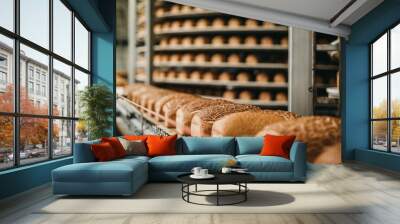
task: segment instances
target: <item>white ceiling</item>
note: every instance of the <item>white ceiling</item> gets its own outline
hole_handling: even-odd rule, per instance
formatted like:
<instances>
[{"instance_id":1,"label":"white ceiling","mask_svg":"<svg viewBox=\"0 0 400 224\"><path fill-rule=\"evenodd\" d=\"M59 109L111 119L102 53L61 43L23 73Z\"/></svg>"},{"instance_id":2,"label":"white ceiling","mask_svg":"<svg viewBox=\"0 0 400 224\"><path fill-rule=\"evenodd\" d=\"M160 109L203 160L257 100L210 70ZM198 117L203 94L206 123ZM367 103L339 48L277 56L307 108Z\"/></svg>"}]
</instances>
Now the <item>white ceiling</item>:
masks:
<instances>
[{"instance_id":1,"label":"white ceiling","mask_svg":"<svg viewBox=\"0 0 400 224\"><path fill-rule=\"evenodd\" d=\"M366 14L382 2L384 0L246 0L168 0L174 2L204 8L212 11L216 11L239 16L277 23L280 24L314 31L347 37L351 31L351 25L357 21ZM347 10L342 11L338 17L334 17L344 8ZM346 8L346 4L351 6Z\"/></svg>"}]
</instances>

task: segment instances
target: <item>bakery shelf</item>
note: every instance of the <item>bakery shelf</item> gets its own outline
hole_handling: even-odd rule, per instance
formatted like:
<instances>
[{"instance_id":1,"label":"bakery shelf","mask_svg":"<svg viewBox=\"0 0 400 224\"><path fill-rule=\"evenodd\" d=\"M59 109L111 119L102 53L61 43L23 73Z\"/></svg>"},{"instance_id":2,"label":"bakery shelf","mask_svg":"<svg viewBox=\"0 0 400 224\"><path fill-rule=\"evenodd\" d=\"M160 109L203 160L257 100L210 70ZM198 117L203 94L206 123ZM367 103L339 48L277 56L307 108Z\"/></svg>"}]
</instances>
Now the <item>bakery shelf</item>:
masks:
<instances>
[{"instance_id":1,"label":"bakery shelf","mask_svg":"<svg viewBox=\"0 0 400 224\"><path fill-rule=\"evenodd\" d=\"M138 53L144 53L145 51L145 46L138 46L140 47L136 47L137 54Z\"/></svg>"},{"instance_id":2,"label":"bakery shelf","mask_svg":"<svg viewBox=\"0 0 400 224\"><path fill-rule=\"evenodd\" d=\"M317 44L316 46L316 50L319 51L337 51L338 49L339 48L335 45L327 44Z\"/></svg>"},{"instance_id":3,"label":"bakery shelf","mask_svg":"<svg viewBox=\"0 0 400 224\"><path fill-rule=\"evenodd\" d=\"M285 83L264 83L251 81L247 82L231 81L223 81L217 80L207 81L197 80L199 81L189 80L164 80L156 79L155 78L154 83L159 84L167 84L186 85L207 86L214 86L232 88L239 88L243 87L254 88L268 88L273 89L271 88L280 89L287 88L289 84Z\"/></svg>"},{"instance_id":4,"label":"bakery shelf","mask_svg":"<svg viewBox=\"0 0 400 224\"><path fill-rule=\"evenodd\" d=\"M231 101L236 103L243 104L249 104L258 106L263 107L286 107L288 106L288 102L284 101L271 101L253 100L234 99L228 99L221 97L212 96L202 95L202 97L213 99L223 99Z\"/></svg>"},{"instance_id":5,"label":"bakery shelf","mask_svg":"<svg viewBox=\"0 0 400 224\"><path fill-rule=\"evenodd\" d=\"M229 27L221 28L211 28L213 27L194 29L187 29L173 30L156 33L156 35L162 36L179 35L189 35L210 34L221 34L228 33L226 34L235 33L263 33L280 32L287 33L289 28L281 26L276 26L278 27L274 27L266 29L261 27L259 28L250 28L246 27L234 28L227 28Z\"/></svg>"},{"instance_id":6,"label":"bakery shelf","mask_svg":"<svg viewBox=\"0 0 400 224\"><path fill-rule=\"evenodd\" d=\"M191 11L193 12L183 13L178 13L180 14L174 13L166 13L162 16L156 17L156 20L159 21L170 19L176 19L195 18L200 18L218 16L224 15L218 12L213 12L207 11L201 12Z\"/></svg>"},{"instance_id":7,"label":"bakery shelf","mask_svg":"<svg viewBox=\"0 0 400 224\"><path fill-rule=\"evenodd\" d=\"M238 45L234 46L230 45L219 45L206 44L208 45L203 45L197 46L193 45L189 46L171 46L167 47L157 46L154 47L154 50L158 52L181 51L209 51L220 50L224 51L226 50L233 51L231 50L244 51L279 51L288 52L288 48L287 46L275 45L271 46L253 45Z\"/></svg>"},{"instance_id":8,"label":"bakery shelf","mask_svg":"<svg viewBox=\"0 0 400 224\"><path fill-rule=\"evenodd\" d=\"M159 68L164 67L169 67L174 68L178 67L185 68L230 68L251 69L288 69L288 64L284 63L261 63L251 64L239 63L235 64L229 63L220 63L216 64L210 63L182 63L170 62L166 63L162 62L164 63L155 63L154 66Z\"/></svg>"}]
</instances>

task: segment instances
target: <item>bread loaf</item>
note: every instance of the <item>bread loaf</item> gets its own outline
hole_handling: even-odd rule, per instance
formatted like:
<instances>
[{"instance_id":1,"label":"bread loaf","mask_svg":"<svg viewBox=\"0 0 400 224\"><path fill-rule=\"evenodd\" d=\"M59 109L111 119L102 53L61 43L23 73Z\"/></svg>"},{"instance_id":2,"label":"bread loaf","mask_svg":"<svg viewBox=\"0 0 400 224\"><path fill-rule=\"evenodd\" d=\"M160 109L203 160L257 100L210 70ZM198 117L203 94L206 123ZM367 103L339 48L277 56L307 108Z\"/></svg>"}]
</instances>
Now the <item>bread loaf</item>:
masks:
<instances>
[{"instance_id":1,"label":"bread loaf","mask_svg":"<svg viewBox=\"0 0 400 224\"><path fill-rule=\"evenodd\" d=\"M206 81L213 81L215 78L215 74L211 72L205 72L203 75L203 80Z\"/></svg>"},{"instance_id":2,"label":"bread loaf","mask_svg":"<svg viewBox=\"0 0 400 224\"><path fill-rule=\"evenodd\" d=\"M228 27L231 28L239 28L241 26L241 22L240 19L233 17L234 18L230 18L228 21Z\"/></svg>"},{"instance_id":3,"label":"bread loaf","mask_svg":"<svg viewBox=\"0 0 400 224\"><path fill-rule=\"evenodd\" d=\"M341 124L340 119L334 117L324 116L307 116L296 119L277 123L265 126L257 135L260 136L265 136L266 134L279 135L296 135L296 140L301 141L307 144L307 161L314 163L341 163L341 152L340 147L331 149L328 149L329 146L340 145L341 137Z\"/></svg>"},{"instance_id":4,"label":"bread loaf","mask_svg":"<svg viewBox=\"0 0 400 224\"><path fill-rule=\"evenodd\" d=\"M280 45L283 46L288 46L288 38L286 37L282 37L280 41Z\"/></svg>"},{"instance_id":5,"label":"bread loaf","mask_svg":"<svg viewBox=\"0 0 400 224\"><path fill-rule=\"evenodd\" d=\"M213 123L211 135L214 137L229 136L235 137L238 136L255 136L259 132L266 126L278 122L297 119L297 115L293 113L285 111L275 110L261 110L257 111L247 111L234 113L227 115Z\"/></svg>"},{"instance_id":6,"label":"bread loaf","mask_svg":"<svg viewBox=\"0 0 400 224\"><path fill-rule=\"evenodd\" d=\"M230 54L228 57L228 63L232 64L236 64L240 63L240 55L238 54Z\"/></svg>"},{"instance_id":7,"label":"bread loaf","mask_svg":"<svg viewBox=\"0 0 400 224\"><path fill-rule=\"evenodd\" d=\"M258 63L258 59L256 55L252 54L248 54L250 55L247 55L245 60L247 64L256 64Z\"/></svg>"},{"instance_id":8,"label":"bread loaf","mask_svg":"<svg viewBox=\"0 0 400 224\"><path fill-rule=\"evenodd\" d=\"M231 81L232 79L232 75L228 72L223 72L219 74L218 79L221 81Z\"/></svg>"},{"instance_id":9,"label":"bread loaf","mask_svg":"<svg viewBox=\"0 0 400 224\"><path fill-rule=\"evenodd\" d=\"M169 44L169 39L167 38L162 38L160 41L159 45L162 47L167 47Z\"/></svg>"},{"instance_id":10,"label":"bread loaf","mask_svg":"<svg viewBox=\"0 0 400 224\"><path fill-rule=\"evenodd\" d=\"M180 12L184 14L191 13L194 9L194 7L186 5L183 5L181 8Z\"/></svg>"},{"instance_id":11,"label":"bread loaf","mask_svg":"<svg viewBox=\"0 0 400 224\"><path fill-rule=\"evenodd\" d=\"M236 77L237 81L242 82L248 82L250 79L250 74L246 72L241 72L239 73L238 73Z\"/></svg>"},{"instance_id":12,"label":"bread loaf","mask_svg":"<svg viewBox=\"0 0 400 224\"><path fill-rule=\"evenodd\" d=\"M187 46L191 46L192 44L192 38L190 37L184 37L183 39L182 37L181 44L181 45L186 47Z\"/></svg>"},{"instance_id":13,"label":"bread loaf","mask_svg":"<svg viewBox=\"0 0 400 224\"><path fill-rule=\"evenodd\" d=\"M216 64L223 63L225 60L225 58L223 54L217 53L215 54L213 54L211 58L211 63Z\"/></svg>"},{"instance_id":14,"label":"bread loaf","mask_svg":"<svg viewBox=\"0 0 400 224\"><path fill-rule=\"evenodd\" d=\"M287 94L284 92L278 92L275 96L275 101L287 102L288 100Z\"/></svg>"},{"instance_id":15,"label":"bread loaf","mask_svg":"<svg viewBox=\"0 0 400 224\"><path fill-rule=\"evenodd\" d=\"M164 8L160 7L156 9L155 13L156 17L162 17L164 14Z\"/></svg>"},{"instance_id":16,"label":"bread loaf","mask_svg":"<svg viewBox=\"0 0 400 224\"><path fill-rule=\"evenodd\" d=\"M199 46L205 45L207 44L207 40L206 37L202 36L197 36L194 40L194 45Z\"/></svg>"},{"instance_id":17,"label":"bread loaf","mask_svg":"<svg viewBox=\"0 0 400 224\"><path fill-rule=\"evenodd\" d=\"M181 23L181 22L176 20L176 21L171 22L171 24L170 29L175 31L180 29L182 24Z\"/></svg>"},{"instance_id":18,"label":"bread loaf","mask_svg":"<svg viewBox=\"0 0 400 224\"><path fill-rule=\"evenodd\" d=\"M253 97L251 92L247 90L244 90L240 92L239 95L239 99L244 100L252 100Z\"/></svg>"},{"instance_id":19,"label":"bread loaf","mask_svg":"<svg viewBox=\"0 0 400 224\"><path fill-rule=\"evenodd\" d=\"M176 130L179 135L191 135L191 121L194 114L196 112L202 109L206 108L210 106L231 103L231 102L224 100L212 100L201 98L192 101L186 104L182 107L177 110L176 117Z\"/></svg>"},{"instance_id":20,"label":"bread loaf","mask_svg":"<svg viewBox=\"0 0 400 224\"><path fill-rule=\"evenodd\" d=\"M262 26L267 29L269 29L274 27L276 26L272 23L265 21L264 21Z\"/></svg>"},{"instance_id":21,"label":"bread loaf","mask_svg":"<svg viewBox=\"0 0 400 224\"><path fill-rule=\"evenodd\" d=\"M218 36L214 36L211 41L212 45L224 45L224 37L219 35Z\"/></svg>"},{"instance_id":22,"label":"bread loaf","mask_svg":"<svg viewBox=\"0 0 400 224\"><path fill-rule=\"evenodd\" d=\"M153 58L153 61L156 63L160 63L161 61L161 55L159 54L155 54Z\"/></svg>"},{"instance_id":23,"label":"bread loaf","mask_svg":"<svg viewBox=\"0 0 400 224\"><path fill-rule=\"evenodd\" d=\"M257 38L254 36L247 36L244 41L245 45L257 45Z\"/></svg>"},{"instance_id":24,"label":"bread loaf","mask_svg":"<svg viewBox=\"0 0 400 224\"><path fill-rule=\"evenodd\" d=\"M231 100L235 99L236 93L234 91L230 90L226 90L223 94L223 98L225 99L229 99Z\"/></svg>"},{"instance_id":25,"label":"bread loaf","mask_svg":"<svg viewBox=\"0 0 400 224\"><path fill-rule=\"evenodd\" d=\"M169 39L169 45L174 46L175 46L179 45L181 40L179 40L181 39L177 37L173 37Z\"/></svg>"},{"instance_id":26,"label":"bread loaf","mask_svg":"<svg viewBox=\"0 0 400 224\"><path fill-rule=\"evenodd\" d=\"M175 63L180 61L180 55L178 54L172 54L171 56L170 54L169 61L170 62L174 62Z\"/></svg>"},{"instance_id":27,"label":"bread loaf","mask_svg":"<svg viewBox=\"0 0 400 224\"><path fill-rule=\"evenodd\" d=\"M221 18L217 18L219 17L215 18L212 22L212 27L215 28L222 28L224 27L224 23L225 23L223 19Z\"/></svg>"},{"instance_id":28,"label":"bread loaf","mask_svg":"<svg viewBox=\"0 0 400 224\"><path fill-rule=\"evenodd\" d=\"M175 92L175 94L171 94L164 96L160 97L155 103L156 121L163 121L164 119L164 115L163 108L166 103L174 99L176 99L182 97L186 97L190 94Z\"/></svg>"},{"instance_id":29,"label":"bread loaf","mask_svg":"<svg viewBox=\"0 0 400 224\"><path fill-rule=\"evenodd\" d=\"M190 80L200 80L201 78L201 74L200 72L195 70L196 71L192 71L189 76Z\"/></svg>"},{"instance_id":30,"label":"bread loaf","mask_svg":"<svg viewBox=\"0 0 400 224\"><path fill-rule=\"evenodd\" d=\"M284 74L282 73L276 73L273 78L274 83L286 83L286 78Z\"/></svg>"},{"instance_id":31,"label":"bread loaf","mask_svg":"<svg viewBox=\"0 0 400 224\"><path fill-rule=\"evenodd\" d=\"M241 43L241 38L238 36L230 36L228 39L228 44L233 46L240 45Z\"/></svg>"},{"instance_id":32,"label":"bread loaf","mask_svg":"<svg viewBox=\"0 0 400 224\"><path fill-rule=\"evenodd\" d=\"M166 79L171 80L175 80L176 78L176 72L173 70L169 70L167 73Z\"/></svg>"},{"instance_id":33,"label":"bread loaf","mask_svg":"<svg viewBox=\"0 0 400 224\"><path fill-rule=\"evenodd\" d=\"M193 60L193 55L190 53L186 53L182 55L181 60L182 63L191 63Z\"/></svg>"},{"instance_id":34,"label":"bread loaf","mask_svg":"<svg viewBox=\"0 0 400 224\"><path fill-rule=\"evenodd\" d=\"M173 4L175 5L172 5L169 12L172 14L179 14L181 9L181 5L177 4Z\"/></svg>"},{"instance_id":35,"label":"bread loaf","mask_svg":"<svg viewBox=\"0 0 400 224\"><path fill-rule=\"evenodd\" d=\"M156 91L151 94L146 98L144 103L146 108L149 110L146 113L152 116L152 117L156 117L157 115L155 109L155 104L161 97L172 94L176 94L176 92L171 90L163 89L158 89L158 91Z\"/></svg>"},{"instance_id":36,"label":"bread loaf","mask_svg":"<svg viewBox=\"0 0 400 224\"><path fill-rule=\"evenodd\" d=\"M245 22L245 26L249 28L257 28L258 26L258 22L255 20L251 19L247 19Z\"/></svg>"},{"instance_id":37,"label":"bread loaf","mask_svg":"<svg viewBox=\"0 0 400 224\"><path fill-rule=\"evenodd\" d=\"M170 29L171 23L169 22L165 22L163 23L162 24L162 32L168 32Z\"/></svg>"},{"instance_id":38,"label":"bread loaf","mask_svg":"<svg viewBox=\"0 0 400 224\"><path fill-rule=\"evenodd\" d=\"M208 58L206 54L202 53L198 54L195 56L195 62L198 63L204 63L208 61Z\"/></svg>"},{"instance_id":39,"label":"bread loaf","mask_svg":"<svg viewBox=\"0 0 400 224\"><path fill-rule=\"evenodd\" d=\"M261 41L261 45L266 46L273 46L274 42L273 44L273 40L272 38L267 36L268 37L262 37L260 43Z\"/></svg>"},{"instance_id":40,"label":"bread loaf","mask_svg":"<svg viewBox=\"0 0 400 224\"><path fill-rule=\"evenodd\" d=\"M256 76L256 82L260 82L264 83L269 81L268 75L266 73L262 72L260 74L259 72Z\"/></svg>"},{"instance_id":41,"label":"bread loaf","mask_svg":"<svg viewBox=\"0 0 400 224\"><path fill-rule=\"evenodd\" d=\"M155 32L156 34L162 32L162 25L160 24L155 24L153 27L154 34Z\"/></svg>"},{"instance_id":42,"label":"bread loaf","mask_svg":"<svg viewBox=\"0 0 400 224\"><path fill-rule=\"evenodd\" d=\"M170 59L169 55L165 54L162 54L160 57L160 61L163 62L169 62L169 57Z\"/></svg>"},{"instance_id":43,"label":"bread loaf","mask_svg":"<svg viewBox=\"0 0 400 224\"><path fill-rule=\"evenodd\" d=\"M252 110L261 110L257 107L252 105L232 104L224 104L222 105L210 106L195 113L192 119L191 124L191 136L210 136L212 128L214 122L229 114L237 112L247 111Z\"/></svg>"},{"instance_id":44,"label":"bread loaf","mask_svg":"<svg viewBox=\"0 0 400 224\"><path fill-rule=\"evenodd\" d=\"M270 92L266 91L261 91L259 94L258 100L259 98L259 100L264 102L268 102L272 101L272 96Z\"/></svg>"},{"instance_id":45,"label":"bread loaf","mask_svg":"<svg viewBox=\"0 0 400 224\"><path fill-rule=\"evenodd\" d=\"M194 28L194 20L190 19L186 19L186 21L185 19L182 25L182 28L185 29L189 29L189 30L193 28Z\"/></svg>"},{"instance_id":46,"label":"bread loaf","mask_svg":"<svg viewBox=\"0 0 400 224\"><path fill-rule=\"evenodd\" d=\"M199 97L197 97L193 95L188 95L186 96L182 96L179 98L178 98L171 100L164 104L163 108L162 109L164 116L164 125L168 128L172 128L176 126L175 122L176 120L176 111L183 106L188 103Z\"/></svg>"},{"instance_id":47,"label":"bread loaf","mask_svg":"<svg viewBox=\"0 0 400 224\"><path fill-rule=\"evenodd\" d=\"M197 29L206 28L208 27L208 20L203 18L201 19L199 19L196 24L196 27Z\"/></svg>"},{"instance_id":48,"label":"bread loaf","mask_svg":"<svg viewBox=\"0 0 400 224\"><path fill-rule=\"evenodd\" d=\"M182 80L187 80L188 78L188 73L185 71L180 71L177 76L177 79Z\"/></svg>"}]
</instances>

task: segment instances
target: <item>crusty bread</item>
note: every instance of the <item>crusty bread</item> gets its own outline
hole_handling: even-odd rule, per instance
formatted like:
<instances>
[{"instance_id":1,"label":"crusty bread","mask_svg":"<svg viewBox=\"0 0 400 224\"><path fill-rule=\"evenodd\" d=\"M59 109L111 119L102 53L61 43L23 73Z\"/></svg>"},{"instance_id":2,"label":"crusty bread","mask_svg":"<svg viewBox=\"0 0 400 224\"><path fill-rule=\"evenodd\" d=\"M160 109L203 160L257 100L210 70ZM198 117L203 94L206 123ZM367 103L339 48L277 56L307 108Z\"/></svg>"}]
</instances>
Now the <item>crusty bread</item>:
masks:
<instances>
[{"instance_id":1,"label":"crusty bread","mask_svg":"<svg viewBox=\"0 0 400 224\"><path fill-rule=\"evenodd\" d=\"M286 37L282 37L280 41L280 45L283 46L288 46L288 38Z\"/></svg>"},{"instance_id":2,"label":"crusty bread","mask_svg":"<svg viewBox=\"0 0 400 224\"><path fill-rule=\"evenodd\" d=\"M223 81L230 81L232 80L232 76L229 72L223 71L225 72L220 73L218 77L218 80Z\"/></svg>"},{"instance_id":3,"label":"crusty bread","mask_svg":"<svg viewBox=\"0 0 400 224\"><path fill-rule=\"evenodd\" d=\"M232 46L240 45L241 44L241 40L240 36L230 36L228 39L228 44Z\"/></svg>"},{"instance_id":4,"label":"crusty bread","mask_svg":"<svg viewBox=\"0 0 400 224\"><path fill-rule=\"evenodd\" d=\"M193 11L194 9L194 7L186 5L182 5L180 12L186 14L184 13L189 13Z\"/></svg>"},{"instance_id":5,"label":"crusty bread","mask_svg":"<svg viewBox=\"0 0 400 224\"><path fill-rule=\"evenodd\" d=\"M186 21L185 19L182 25L182 28L185 29L192 29L194 26L194 20L190 19L186 19Z\"/></svg>"},{"instance_id":6,"label":"crusty bread","mask_svg":"<svg viewBox=\"0 0 400 224\"><path fill-rule=\"evenodd\" d=\"M182 25L181 21L176 20L172 22L171 23L170 29L175 31L180 29Z\"/></svg>"},{"instance_id":7,"label":"crusty bread","mask_svg":"<svg viewBox=\"0 0 400 224\"><path fill-rule=\"evenodd\" d=\"M245 62L248 64L256 64L258 63L258 59L256 55L252 54L250 54L246 56Z\"/></svg>"},{"instance_id":8,"label":"crusty bread","mask_svg":"<svg viewBox=\"0 0 400 224\"><path fill-rule=\"evenodd\" d=\"M236 80L240 82L248 82L250 79L250 74L247 72L239 72L236 77Z\"/></svg>"},{"instance_id":9,"label":"crusty bread","mask_svg":"<svg viewBox=\"0 0 400 224\"><path fill-rule=\"evenodd\" d=\"M172 46L176 46L180 44L181 40L180 38L176 37L172 37L171 39L170 37L168 44Z\"/></svg>"},{"instance_id":10,"label":"crusty bread","mask_svg":"<svg viewBox=\"0 0 400 224\"><path fill-rule=\"evenodd\" d=\"M286 102L288 101L288 98L286 93L284 92L278 92L275 96L275 101Z\"/></svg>"},{"instance_id":11,"label":"crusty bread","mask_svg":"<svg viewBox=\"0 0 400 224\"><path fill-rule=\"evenodd\" d=\"M192 80L200 80L201 78L201 72L196 70L192 71L189 75L189 79Z\"/></svg>"},{"instance_id":12,"label":"crusty bread","mask_svg":"<svg viewBox=\"0 0 400 224\"><path fill-rule=\"evenodd\" d=\"M273 82L276 83L286 83L286 78L284 74L279 72L275 74L273 78Z\"/></svg>"},{"instance_id":13,"label":"crusty bread","mask_svg":"<svg viewBox=\"0 0 400 224\"><path fill-rule=\"evenodd\" d=\"M239 93L239 97L238 98L242 100L252 100L253 96L253 95L250 91L246 90L244 90Z\"/></svg>"},{"instance_id":14,"label":"crusty bread","mask_svg":"<svg viewBox=\"0 0 400 224\"><path fill-rule=\"evenodd\" d=\"M227 63L234 64L240 63L240 55L235 53L229 55L227 61L229 62Z\"/></svg>"},{"instance_id":15,"label":"crusty bread","mask_svg":"<svg viewBox=\"0 0 400 224\"><path fill-rule=\"evenodd\" d=\"M230 18L228 21L227 27L228 26L230 28L237 28L241 26L241 22L239 18L232 17L234 18Z\"/></svg>"},{"instance_id":16,"label":"crusty bread","mask_svg":"<svg viewBox=\"0 0 400 224\"><path fill-rule=\"evenodd\" d=\"M193 54L189 53L186 53L182 55L181 60L182 63L191 63L193 60Z\"/></svg>"},{"instance_id":17,"label":"crusty bread","mask_svg":"<svg viewBox=\"0 0 400 224\"><path fill-rule=\"evenodd\" d=\"M244 41L245 46L246 45L249 45L254 46L252 45L257 45L257 38L254 36L247 36Z\"/></svg>"},{"instance_id":18,"label":"crusty bread","mask_svg":"<svg viewBox=\"0 0 400 224\"><path fill-rule=\"evenodd\" d=\"M211 26L214 28L220 28L224 27L225 22L224 21L222 18L217 18L219 17L215 18L212 22Z\"/></svg>"},{"instance_id":19,"label":"crusty bread","mask_svg":"<svg viewBox=\"0 0 400 224\"><path fill-rule=\"evenodd\" d=\"M196 23L196 27L197 29L202 28L207 28L208 24L208 20L203 18L199 19Z\"/></svg>"},{"instance_id":20,"label":"crusty bread","mask_svg":"<svg viewBox=\"0 0 400 224\"><path fill-rule=\"evenodd\" d=\"M275 43L273 43L273 39L271 37L267 36L263 37L262 36L260 43L262 44L260 45L267 46L271 46Z\"/></svg>"},{"instance_id":21,"label":"crusty bread","mask_svg":"<svg viewBox=\"0 0 400 224\"><path fill-rule=\"evenodd\" d=\"M167 38L162 38L160 41L159 46L163 47L167 47L169 44L169 39Z\"/></svg>"},{"instance_id":22,"label":"crusty bread","mask_svg":"<svg viewBox=\"0 0 400 224\"><path fill-rule=\"evenodd\" d=\"M257 20L249 19L248 18L245 22L245 26L249 28L256 28L258 27L258 23Z\"/></svg>"},{"instance_id":23,"label":"crusty bread","mask_svg":"<svg viewBox=\"0 0 400 224\"><path fill-rule=\"evenodd\" d=\"M261 91L259 94L258 99L261 101L268 102L272 101L272 94L270 92L266 91Z\"/></svg>"},{"instance_id":24,"label":"crusty bread","mask_svg":"<svg viewBox=\"0 0 400 224\"><path fill-rule=\"evenodd\" d=\"M218 36L214 36L211 40L212 45L223 45L224 43L224 37L220 35L216 35Z\"/></svg>"},{"instance_id":25,"label":"crusty bread","mask_svg":"<svg viewBox=\"0 0 400 224\"><path fill-rule=\"evenodd\" d=\"M167 73L166 79L171 80L175 80L176 79L176 75L177 75L176 71L172 70L169 70Z\"/></svg>"},{"instance_id":26,"label":"crusty bread","mask_svg":"<svg viewBox=\"0 0 400 224\"><path fill-rule=\"evenodd\" d=\"M171 23L169 22L163 22L161 26L163 26L161 28L162 32L168 32L170 29Z\"/></svg>"},{"instance_id":27,"label":"crusty bread","mask_svg":"<svg viewBox=\"0 0 400 224\"><path fill-rule=\"evenodd\" d=\"M257 73L256 78L256 82L268 82L269 80L268 74L267 74L263 72L259 73Z\"/></svg>"},{"instance_id":28,"label":"crusty bread","mask_svg":"<svg viewBox=\"0 0 400 224\"><path fill-rule=\"evenodd\" d=\"M287 111L273 110L262 110L258 111L247 111L234 113L227 115L220 119L214 122L212 129L212 136L248 136L255 136L259 132L267 125L283 121L296 119L298 116L295 114Z\"/></svg>"},{"instance_id":29,"label":"crusty bread","mask_svg":"<svg viewBox=\"0 0 400 224\"><path fill-rule=\"evenodd\" d=\"M176 117L176 130L179 135L190 135L191 133L191 121L194 114L196 112L207 107L215 105L226 104L231 103L230 101L222 100L212 100L201 98L193 100L193 101L186 104L182 107L177 110Z\"/></svg>"},{"instance_id":30,"label":"crusty bread","mask_svg":"<svg viewBox=\"0 0 400 224\"><path fill-rule=\"evenodd\" d=\"M157 33L155 34L162 32L162 25L160 24L155 24L153 28L154 33Z\"/></svg>"},{"instance_id":31,"label":"crusty bread","mask_svg":"<svg viewBox=\"0 0 400 224\"><path fill-rule=\"evenodd\" d=\"M201 46L207 44L207 38L203 36L196 36L193 42L193 44L197 46Z\"/></svg>"},{"instance_id":32,"label":"crusty bread","mask_svg":"<svg viewBox=\"0 0 400 224\"><path fill-rule=\"evenodd\" d=\"M216 64L223 63L225 60L225 56L223 54L217 53L215 54L213 54L211 58L211 63Z\"/></svg>"},{"instance_id":33,"label":"crusty bread","mask_svg":"<svg viewBox=\"0 0 400 224\"><path fill-rule=\"evenodd\" d=\"M252 105L234 104L224 104L222 105L210 106L195 113L192 119L191 124L191 136L210 136L211 134L213 123L219 119L227 115L232 113L253 110L261 110L257 107Z\"/></svg>"},{"instance_id":34,"label":"crusty bread","mask_svg":"<svg viewBox=\"0 0 400 224\"><path fill-rule=\"evenodd\" d=\"M207 81L211 81L215 80L215 74L212 72L205 72L203 75L203 76L202 80Z\"/></svg>"},{"instance_id":35,"label":"crusty bread","mask_svg":"<svg viewBox=\"0 0 400 224\"><path fill-rule=\"evenodd\" d=\"M228 99L232 100L235 99L236 93L232 90L228 90L224 91L222 98L223 97L224 99Z\"/></svg>"},{"instance_id":36,"label":"crusty bread","mask_svg":"<svg viewBox=\"0 0 400 224\"><path fill-rule=\"evenodd\" d=\"M190 94L183 93L177 92L175 94L171 94L164 96L161 97L155 102L155 106L154 106L156 114L156 121L160 121L164 120L164 116L163 107L166 103L174 99L182 97L185 97Z\"/></svg>"},{"instance_id":37,"label":"crusty bread","mask_svg":"<svg viewBox=\"0 0 400 224\"><path fill-rule=\"evenodd\" d=\"M170 62L175 62L175 63L180 61L180 56L182 55L176 54L172 54L171 56L170 54L169 61Z\"/></svg>"},{"instance_id":38,"label":"crusty bread","mask_svg":"<svg viewBox=\"0 0 400 224\"><path fill-rule=\"evenodd\" d=\"M275 27L275 25L274 24L270 22L264 21L262 26L267 29L269 29Z\"/></svg>"},{"instance_id":39,"label":"crusty bread","mask_svg":"<svg viewBox=\"0 0 400 224\"><path fill-rule=\"evenodd\" d=\"M307 158L309 162L318 163L341 163L341 157L340 143L341 139L341 123L339 118L327 116L307 116L296 119L277 123L265 126L257 135L260 136L265 136L266 134L279 135L295 135L297 140L301 141L307 144ZM335 145L340 147L330 147Z\"/></svg>"},{"instance_id":40,"label":"crusty bread","mask_svg":"<svg viewBox=\"0 0 400 224\"><path fill-rule=\"evenodd\" d=\"M191 37L187 36L189 37L183 37L181 41L181 45L184 46L191 46L192 45L192 41L193 41Z\"/></svg>"},{"instance_id":41,"label":"crusty bread","mask_svg":"<svg viewBox=\"0 0 400 224\"><path fill-rule=\"evenodd\" d=\"M195 56L195 62L198 63L204 63L208 61L208 58L206 54L202 53L198 54Z\"/></svg>"},{"instance_id":42,"label":"crusty bread","mask_svg":"<svg viewBox=\"0 0 400 224\"><path fill-rule=\"evenodd\" d=\"M155 13L156 17L162 17L164 14L164 8L162 7L160 7L156 9Z\"/></svg>"},{"instance_id":43,"label":"crusty bread","mask_svg":"<svg viewBox=\"0 0 400 224\"><path fill-rule=\"evenodd\" d=\"M181 97L173 99L165 103L162 109L164 118L164 125L168 128L173 128L177 125L175 124L176 118L176 111L183 106L188 103L198 98L197 96L187 94L187 96L181 95Z\"/></svg>"},{"instance_id":44,"label":"crusty bread","mask_svg":"<svg viewBox=\"0 0 400 224\"><path fill-rule=\"evenodd\" d=\"M182 5L177 4L173 4L175 5L172 5L169 11L169 13L174 14L179 14L181 10Z\"/></svg>"},{"instance_id":45,"label":"crusty bread","mask_svg":"<svg viewBox=\"0 0 400 224\"><path fill-rule=\"evenodd\" d=\"M177 78L177 79L182 80L187 80L188 78L188 73L185 71L180 71L179 73L178 71Z\"/></svg>"}]
</instances>

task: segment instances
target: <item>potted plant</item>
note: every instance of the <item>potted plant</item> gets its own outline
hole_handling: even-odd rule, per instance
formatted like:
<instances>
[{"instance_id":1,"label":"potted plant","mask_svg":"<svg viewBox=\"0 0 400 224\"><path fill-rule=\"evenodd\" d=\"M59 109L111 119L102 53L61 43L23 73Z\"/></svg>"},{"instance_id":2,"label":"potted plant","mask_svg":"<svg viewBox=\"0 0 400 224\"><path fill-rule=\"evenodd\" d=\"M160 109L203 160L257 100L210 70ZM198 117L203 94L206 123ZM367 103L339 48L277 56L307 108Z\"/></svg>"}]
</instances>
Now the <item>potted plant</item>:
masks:
<instances>
[{"instance_id":1,"label":"potted plant","mask_svg":"<svg viewBox=\"0 0 400 224\"><path fill-rule=\"evenodd\" d=\"M113 113L112 109L113 105L113 95L109 88L104 85L100 84L97 84L87 87L79 93L79 105L81 112L81 119L80 124L84 124L87 129L88 138L91 140L100 138L106 136L110 136L109 130L112 124L112 119Z\"/></svg>"}]
</instances>

